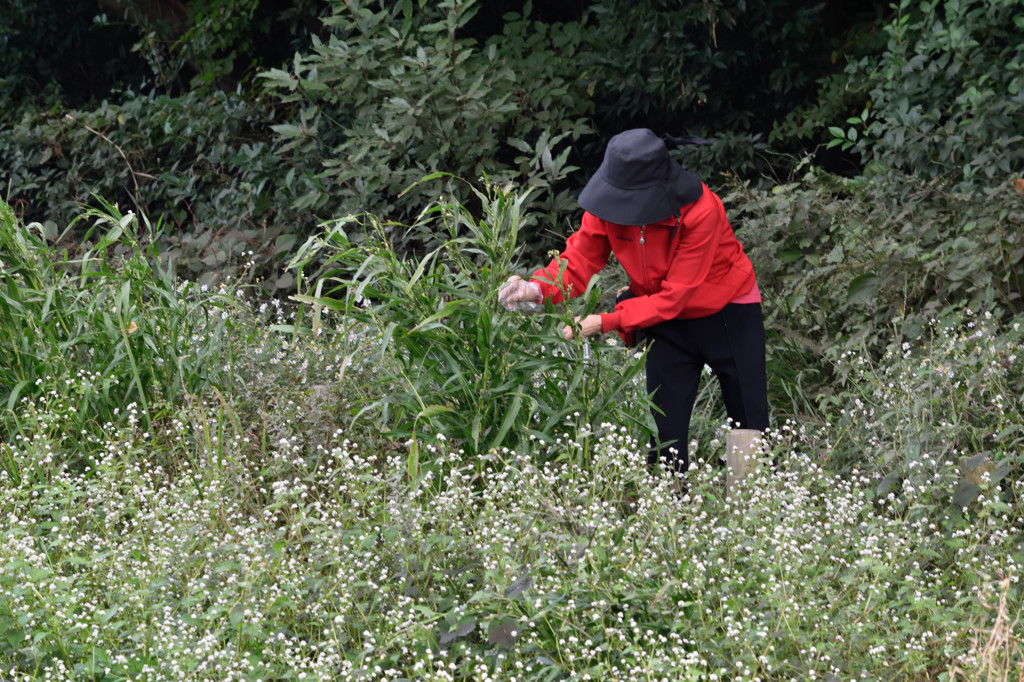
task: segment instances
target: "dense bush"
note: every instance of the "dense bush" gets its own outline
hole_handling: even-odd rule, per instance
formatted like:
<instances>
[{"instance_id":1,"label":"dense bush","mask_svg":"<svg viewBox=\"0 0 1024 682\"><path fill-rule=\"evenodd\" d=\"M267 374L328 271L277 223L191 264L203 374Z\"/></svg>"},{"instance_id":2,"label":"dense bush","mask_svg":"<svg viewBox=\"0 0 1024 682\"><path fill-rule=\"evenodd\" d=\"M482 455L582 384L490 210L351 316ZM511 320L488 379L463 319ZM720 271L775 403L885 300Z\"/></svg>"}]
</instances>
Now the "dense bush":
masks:
<instances>
[{"instance_id":1,"label":"dense bush","mask_svg":"<svg viewBox=\"0 0 1024 682\"><path fill-rule=\"evenodd\" d=\"M38 221L61 233L84 206L96 205L95 195L108 197L124 208L155 217L163 225L161 251L185 276L205 283L232 278L236 267L253 257L260 264L282 260L300 233L314 224L310 216L282 211L295 186L294 176L265 139L264 118L273 114L267 109L250 104L241 96L218 91L205 95L194 92L179 98L139 94L120 103L105 102L92 111L62 111L26 114L16 126L0 126L0 160L6 180L7 199L27 221ZM273 291L280 273L259 271L274 278L267 283Z\"/></svg>"},{"instance_id":2,"label":"dense bush","mask_svg":"<svg viewBox=\"0 0 1024 682\"><path fill-rule=\"evenodd\" d=\"M1019 171L1024 160L1024 25L1017 0L964 0L919 3L901 0L894 21L885 27L888 41L885 51L850 62L846 88L861 93L865 100L844 127L833 126L834 143L857 150L874 174L896 171L942 181L989 182Z\"/></svg>"},{"instance_id":3,"label":"dense bush","mask_svg":"<svg viewBox=\"0 0 1024 682\"><path fill-rule=\"evenodd\" d=\"M770 150L766 136L798 106L814 98L816 82L833 68L829 55L845 40L839 38L848 27L841 22L862 18L849 8L827 3L813 4L777 0L753 3L721 1L660 2L623 0L600 0L589 7L597 30L589 39L581 61L593 89L598 127L607 136L624 128L641 126L677 134L685 130L713 137L720 143L699 158L709 173L736 172L752 180L790 163ZM800 149L795 136L773 139L775 147L790 152ZM847 40L844 49L859 52L858 42ZM825 140L819 135L809 135L811 144Z\"/></svg>"},{"instance_id":4,"label":"dense bush","mask_svg":"<svg viewBox=\"0 0 1024 682\"><path fill-rule=\"evenodd\" d=\"M551 223L561 220L575 205L560 181L575 168L567 162L572 143L590 130L586 116L589 106L585 84L579 74L575 54L586 31L578 25L549 26L514 15L506 17L503 34L485 42L464 35L462 30L476 12L475 1L431 4L331 2L333 13L324 21L332 30L326 42L315 38L310 52L298 53L288 70L276 69L263 74L268 87L294 111L294 119L273 126L296 164L302 191L294 207L328 216L368 211L383 218L408 221L432 198L426 186L404 194L423 175L436 171L534 189L533 205L543 206Z\"/></svg>"},{"instance_id":5,"label":"dense bush","mask_svg":"<svg viewBox=\"0 0 1024 682\"><path fill-rule=\"evenodd\" d=\"M814 414L816 401L827 400L834 378L832 366L824 360L829 350L866 352L876 361L885 351L894 320L901 320L901 328L910 342L929 331L932 320L970 308L987 311L1005 321L1021 312L1024 276L1024 201L1009 183L972 193L955 193L915 178L904 178L901 197L885 194L881 185L865 180L842 180L811 170L798 180L766 191L741 184L722 198L755 265L765 295L775 404L785 413Z\"/></svg>"},{"instance_id":6,"label":"dense bush","mask_svg":"<svg viewBox=\"0 0 1024 682\"><path fill-rule=\"evenodd\" d=\"M77 443L53 435L79 432L84 423L70 398L93 391L93 375L66 376L37 407L10 413L19 436L0 444L0 673L11 680L123 677L347 680L389 676L410 679L717 679L1005 679L1024 665L1020 611L1022 480L1006 466L1020 466L1020 331L977 316L975 327L936 327L934 339L905 345L896 322L885 367L862 355L839 358L848 369L828 424L778 422L759 457L778 466L758 468L726 498L714 442L708 459L694 458L683 493L676 478L647 470L637 428L572 418L550 443L528 438L473 454L457 432L416 433L421 469L409 468L409 450L353 414L368 403L389 399L376 388L419 391L424 404L440 405L456 393L430 367L415 377L401 354L432 338L456 381L477 370L477 356L447 353L434 324L454 325L484 301L436 300L420 331L388 326L406 321L394 300L364 301L382 328L323 310L319 317L293 316L268 302L260 318L197 290L181 322L222 310L233 333L210 336L193 372L216 373L229 353L237 381L178 402L147 427L137 404L123 404L123 419L94 430L96 450L83 468ZM451 276L422 260L386 295L417 307ZM964 484L954 458L975 454L975 437L999 427L1001 444L975 482ZM499 346L532 322L504 312L494 327ZM153 273L126 266L123 279L131 290L147 286ZM490 243L477 232L455 244L465 258ZM29 261L52 258L51 248L39 240L26 245ZM385 246L378 243L370 267L393 267ZM473 284L455 279L462 293L473 294ZM386 283L369 277L364 292ZM938 418L940 432L920 431ZM54 355L40 366L61 368Z\"/></svg>"},{"instance_id":7,"label":"dense bush","mask_svg":"<svg viewBox=\"0 0 1024 682\"><path fill-rule=\"evenodd\" d=\"M0 20L0 122L7 122L29 108L48 109L60 101L73 108L88 105L99 94L100 98L113 89L137 84L145 78L147 70L144 60L132 52L132 44L140 35L134 28L122 24L97 21L97 3L65 2L61 0L5 0Z\"/></svg>"},{"instance_id":8,"label":"dense bush","mask_svg":"<svg viewBox=\"0 0 1024 682\"><path fill-rule=\"evenodd\" d=\"M0 675L14 680L106 678L519 679L1006 679L1024 667L1021 609L1024 379L1020 357L1024 202L1003 179L1019 165L1020 21L1009 2L899 3L884 53L850 62L849 80L823 80L819 100L776 127L811 139L859 95L849 126L835 126L836 145L872 161L872 177L836 178L812 168L770 190L751 180L723 180L726 207L758 270L768 318L773 427L747 483L723 496L721 404L713 387L702 386L692 431L702 442L684 479L643 467L649 425L647 399L635 384L642 361L615 344L562 341L557 329L615 289L599 279L583 298L529 318L500 309L495 288L524 260L536 263L542 240L521 240L523 228L557 227L576 211L568 181L592 141L659 108L686 116L720 66L756 56L778 79L767 84L729 67L737 102L758 101L772 120L799 101L808 83L792 59L822 38L813 22L831 11L785 3L705 3L689 16L653 3L599 3L596 19L556 26L509 14L498 37L471 34L474 2L332 3L325 30L285 68L264 73L270 96L218 91L265 25L217 18L229 7L260 17L253 0L206 0L192 4L197 28L177 49L202 63L196 91L174 97L123 92L92 110L37 112L1 129L0 162L14 209L0 203ZM710 98L686 124L739 122L708 155L686 158L689 165L754 166L762 148L754 109ZM268 288L300 291L294 311L276 298L249 305L235 289L182 282L176 272L250 281L255 261L279 262L319 218L329 218ZM783 16L789 31L734 32L752 18ZM641 63L662 48L651 28L682 36L680 53ZM665 66L681 55L694 66L684 94ZM20 60L25 42L0 45L0 59ZM634 71L651 75L648 88L635 92ZM612 35L621 51L593 51Z\"/></svg>"}]
</instances>

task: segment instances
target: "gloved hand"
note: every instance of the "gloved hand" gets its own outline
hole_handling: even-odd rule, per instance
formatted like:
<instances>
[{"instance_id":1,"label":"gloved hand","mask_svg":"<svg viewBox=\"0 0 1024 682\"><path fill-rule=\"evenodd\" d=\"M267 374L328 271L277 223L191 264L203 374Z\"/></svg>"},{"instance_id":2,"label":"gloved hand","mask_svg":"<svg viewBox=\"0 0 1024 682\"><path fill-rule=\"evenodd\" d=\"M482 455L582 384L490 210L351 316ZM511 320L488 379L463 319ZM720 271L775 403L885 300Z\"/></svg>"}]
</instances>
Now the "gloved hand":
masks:
<instances>
[{"instance_id":1,"label":"gloved hand","mask_svg":"<svg viewBox=\"0 0 1024 682\"><path fill-rule=\"evenodd\" d=\"M538 312L543 303L543 295L538 283L530 280L525 280L514 274L503 284L498 293L498 302L509 310L518 310L524 312Z\"/></svg>"}]
</instances>

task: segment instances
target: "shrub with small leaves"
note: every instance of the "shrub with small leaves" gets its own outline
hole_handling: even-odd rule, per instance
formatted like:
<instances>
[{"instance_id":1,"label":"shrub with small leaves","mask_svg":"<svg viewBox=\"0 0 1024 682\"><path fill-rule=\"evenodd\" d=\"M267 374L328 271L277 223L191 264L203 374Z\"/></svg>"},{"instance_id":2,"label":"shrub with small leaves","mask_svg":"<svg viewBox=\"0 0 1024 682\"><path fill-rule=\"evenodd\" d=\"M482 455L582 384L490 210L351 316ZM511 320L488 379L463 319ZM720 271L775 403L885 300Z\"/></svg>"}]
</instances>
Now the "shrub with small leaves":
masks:
<instances>
[{"instance_id":1,"label":"shrub with small leaves","mask_svg":"<svg viewBox=\"0 0 1024 682\"><path fill-rule=\"evenodd\" d=\"M889 43L881 55L864 57L849 64L847 88L864 93L863 110L848 119L846 127L832 126L832 145L858 151L873 174L886 174L894 170L930 179L937 178L967 184L1002 178L1019 169L1024 154L1024 25L1017 0L959 0L951 2L899 0L893 20L885 28Z\"/></svg>"},{"instance_id":2,"label":"shrub with small leaves","mask_svg":"<svg viewBox=\"0 0 1024 682\"><path fill-rule=\"evenodd\" d=\"M291 107L292 118L273 125L285 151L296 161L296 172L288 177L298 193L295 208L328 216L368 212L387 220L411 222L416 212L436 198L425 184L409 189L423 175L438 171L476 180L485 177L496 184L513 183L532 192L530 201L546 212L546 223L559 224L576 205L560 182L575 169L569 159L573 142L590 131L586 117L589 107L586 85L573 63L586 30L578 25L550 26L515 15L508 15L503 34L484 43L464 35L466 26L477 11L475 0L432 3L355 3L334 1L332 15L323 21L332 30L326 42L315 38L309 51L297 54L289 69L273 69L261 74L270 94ZM460 200L471 201L472 194L459 194Z\"/></svg>"}]
</instances>

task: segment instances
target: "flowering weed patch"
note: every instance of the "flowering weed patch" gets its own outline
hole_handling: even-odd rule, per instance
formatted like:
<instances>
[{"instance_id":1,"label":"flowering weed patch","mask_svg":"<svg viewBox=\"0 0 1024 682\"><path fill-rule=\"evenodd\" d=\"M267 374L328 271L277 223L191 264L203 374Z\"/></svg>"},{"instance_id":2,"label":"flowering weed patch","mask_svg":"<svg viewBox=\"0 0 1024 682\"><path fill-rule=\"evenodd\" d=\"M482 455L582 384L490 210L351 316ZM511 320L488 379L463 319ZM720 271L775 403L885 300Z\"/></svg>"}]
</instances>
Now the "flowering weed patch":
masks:
<instances>
[{"instance_id":1,"label":"flowering weed patch","mask_svg":"<svg viewBox=\"0 0 1024 682\"><path fill-rule=\"evenodd\" d=\"M942 324L933 321L924 338L892 343L879 362L871 362L857 353L842 353L835 362L841 377L835 400L838 414L833 425L839 442L830 455L840 468L855 468L880 480L874 492L881 497L890 496L901 508L916 507L918 511L944 503L955 488L957 504L963 508L975 502L978 496L1024 477L1024 373L1021 362L1023 332L1020 323L1013 323L1002 331L989 314L968 314ZM902 496L893 492L902 486Z\"/></svg>"},{"instance_id":2,"label":"flowering weed patch","mask_svg":"<svg viewBox=\"0 0 1024 682\"><path fill-rule=\"evenodd\" d=\"M838 475L825 469L836 432L788 422L769 434L768 456L779 458L779 469L757 468L736 496L726 501L718 462L694 461L682 493L674 478L646 469L644 452L628 428L568 421L554 442L488 452L472 460L442 433L423 443L423 455L445 463L410 479L404 455L338 430L313 439L306 434L316 399L308 384L340 366L321 337L295 336L277 365L266 364L260 380L278 386L277 400L264 403L262 412L216 400L194 400L149 435L132 405L121 425L110 429L90 469L71 472L66 449L46 434L61 431L64 417L55 402L44 420L26 421L20 438L2 446L7 466L0 470L0 674L9 679L422 679L426 680L671 679L953 679L994 663L1002 672L1020 665L1021 483L1005 481L1002 497L982 496L976 510L910 518L894 511L915 492L897 486L888 504L879 504L871 474ZM372 343L349 346L347 378L355 381L378 356ZM282 337L266 329L241 353L265 359L275 354ZM1001 621L990 611L994 595L1004 595ZM996 626L1005 646L986 650ZM851 424L841 438L868 437ZM274 426L254 439L259 422Z\"/></svg>"},{"instance_id":3,"label":"flowering weed patch","mask_svg":"<svg viewBox=\"0 0 1024 682\"><path fill-rule=\"evenodd\" d=\"M174 320L194 377L230 375L231 382L181 383L149 412L135 394L96 391L104 374L39 355L38 372L61 379L17 400L0 447L0 678L15 680L470 680L950 680L1007 679L1023 667L1020 424L1020 330L974 315L909 343L894 341L883 365L849 354L833 358L844 377L834 390L827 423L780 422L768 435L750 476L726 498L719 442L712 437L682 476L646 467L646 430L634 420L644 401L605 408L594 393L568 393L576 365L609 372L627 393L635 388L619 348L594 347L592 358L514 359L508 380L534 380L526 369L576 363L549 385L538 383L492 399L525 396L505 442L471 438L477 413L485 435L500 413L466 411L416 431L416 468L405 424L386 421L375 405L402 392L436 406L459 386L427 363L446 357L479 389L492 386L471 372L486 356L444 346L493 305L469 281L427 263L420 276L479 298L451 308L436 288L420 291L440 311L435 335L397 342L398 298L356 317L323 308L315 318L271 300L251 311L241 296L184 286L138 302L163 328ZM560 314L548 311L548 322L495 316L494 341L520 330L541 339ZM544 393L560 391L559 411L545 413ZM81 395L102 396L83 418ZM29 288L8 270L7 292ZM136 354L159 369L165 354ZM88 306L67 311L89 323Z\"/></svg>"},{"instance_id":4,"label":"flowering weed patch","mask_svg":"<svg viewBox=\"0 0 1024 682\"><path fill-rule=\"evenodd\" d=\"M757 474L736 502L723 501L718 467L695 463L686 496L673 493L670 480L646 474L636 442L607 425L591 460L536 463L509 455L499 472L462 465L436 484L409 488L399 458L381 463L338 434L311 454L284 438L259 462L243 439L230 439L221 461L201 457L174 475L148 465L149 443L129 428L114 436L95 470L85 476L57 467L46 484L3 480L4 541L0 553L2 660L10 678L284 679L553 679L656 679L931 678L952 664L967 669L977 661L976 626L986 620L981 593L999 588L996 571L1014 582L1004 588L1018 595L1020 566L1012 557L1016 539L1004 526L908 524L878 508L864 492L868 481L830 476L802 450L817 443L805 433L776 475ZM21 468L47 456L44 443L28 442L7 450ZM959 542L953 563L942 565L933 557L951 539ZM427 449L435 456L462 460L441 441ZM569 438L554 449L579 450L581 444ZM1008 634L1020 641L1019 623ZM187 425L171 429L187 437Z\"/></svg>"}]
</instances>

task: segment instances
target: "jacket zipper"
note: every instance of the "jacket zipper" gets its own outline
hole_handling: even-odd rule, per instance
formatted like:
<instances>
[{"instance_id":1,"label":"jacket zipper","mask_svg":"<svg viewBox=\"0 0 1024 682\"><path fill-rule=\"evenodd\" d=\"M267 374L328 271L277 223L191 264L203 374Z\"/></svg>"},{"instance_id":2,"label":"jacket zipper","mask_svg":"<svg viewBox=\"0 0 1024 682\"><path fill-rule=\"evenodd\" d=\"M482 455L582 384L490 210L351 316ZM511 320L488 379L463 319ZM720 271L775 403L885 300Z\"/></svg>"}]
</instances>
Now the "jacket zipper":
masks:
<instances>
[{"instance_id":1,"label":"jacket zipper","mask_svg":"<svg viewBox=\"0 0 1024 682\"><path fill-rule=\"evenodd\" d=\"M640 236L640 242L643 259L643 263L645 276L645 283L647 291L651 290L649 271L645 242L645 225L641 225Z\"/></svg>"}]
</instances>

